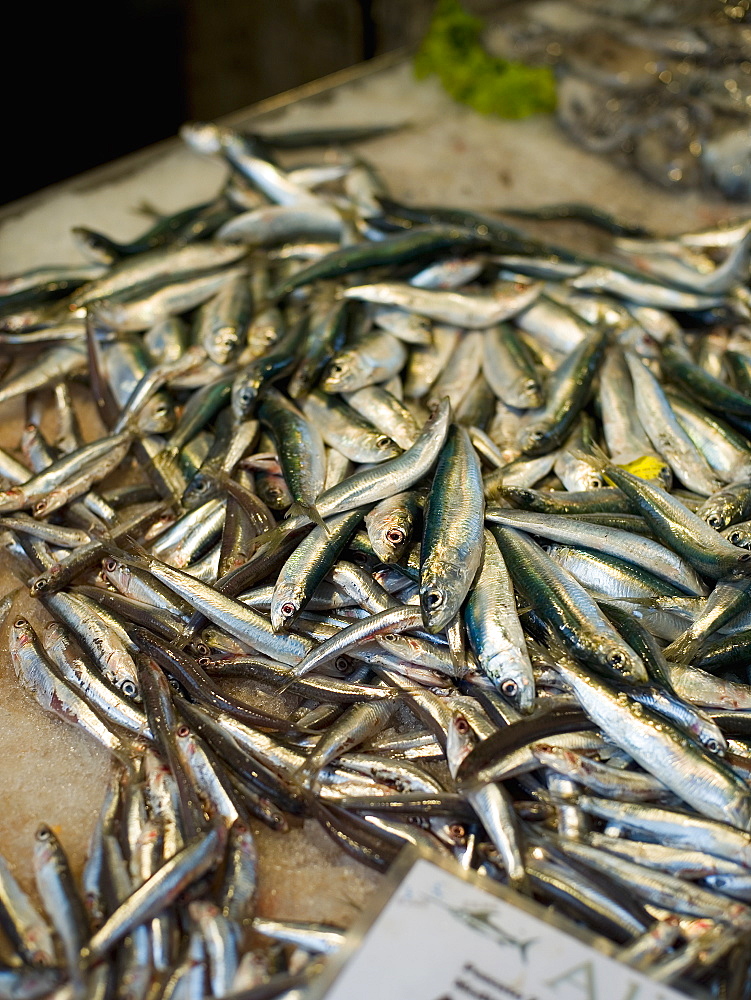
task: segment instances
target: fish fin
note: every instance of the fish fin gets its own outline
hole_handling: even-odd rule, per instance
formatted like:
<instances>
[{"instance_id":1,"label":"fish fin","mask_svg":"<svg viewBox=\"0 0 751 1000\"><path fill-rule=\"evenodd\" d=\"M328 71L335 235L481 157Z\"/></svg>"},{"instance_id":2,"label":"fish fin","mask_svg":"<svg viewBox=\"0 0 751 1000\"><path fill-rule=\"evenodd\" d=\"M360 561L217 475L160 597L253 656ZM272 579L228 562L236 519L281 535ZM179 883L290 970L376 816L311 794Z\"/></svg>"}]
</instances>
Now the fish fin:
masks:
<instances>
[{"instance_id":1,"label":"fish fin","mask_svg":"<svg viewBox=\"0 0 751 1000\"><path fill-rule=\"evenodd\" d=\"M330 530L321 516L315 504L306 504L302 502L294 502L287 511L286 517L306 516L318 526L324 529L327 535L330 535Z\"/></svg>"},{"instance_id":2,"label":"fish fin","mask_svg":"<svg viewBox=\"0 0 751 1000\"><path fill-rule=\"evenodd\" d=\"M659 610L661 607L660 601L655 597L645 596L637 596L635 597L628 597L622 598L614 597L608 598L609 602L618 606L626 606L633 604L640 606ZM598 602L600 602L600 597L595 597Z\"/></svg>"}]
</instances>

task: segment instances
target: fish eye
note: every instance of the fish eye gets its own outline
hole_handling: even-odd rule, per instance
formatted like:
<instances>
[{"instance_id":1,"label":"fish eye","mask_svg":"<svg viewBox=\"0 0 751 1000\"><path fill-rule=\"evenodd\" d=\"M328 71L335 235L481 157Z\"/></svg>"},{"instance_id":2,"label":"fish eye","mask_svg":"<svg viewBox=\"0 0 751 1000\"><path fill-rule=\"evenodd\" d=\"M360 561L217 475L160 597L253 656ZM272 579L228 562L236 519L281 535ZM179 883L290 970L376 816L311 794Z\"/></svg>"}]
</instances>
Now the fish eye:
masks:
<instances>
[{"instance_id":1,"label":"fish eye","mask_svg":"<svg viewBox=\"0 0 751 1000\"><path fill-rule=\"evenodd\" d=\"M743 534L739 531L733 531L728 535L728 539L732 544L737 545L741 543L743 539Z\"/></svg>"},{"instance_id":2,"label":"fish eye","mask_svg":"<svg viewBox=\"0 0 751 1000\"><path fill-rule=\"evenodd\" d=\"M464 839L466 835L466 831L463 825L458 823L449 824L447 831L450 837L454 840L459 841Z\"/></svg>"},{"instance_id":3,"label":"fish eye","mask_svg":"<svg viewBox=\"0 0 751 1000\"><path fill-rule=\"evenodd\" d=\"M138 692L137 686L130 680L125 680L121 686L121 690L124 695L129 698L135 698Z\"/></svg>"},{"instance_id":4,"label":"fish eye","mask_svg":"<svg viewBox=\"0 0 751 1000\"><path fill-rule=\"evenodd\" d=\"M426 591L425 600L428 608L432 610L440 608L444 602L444 596L442 592L436 589Z\"/></svg>"},{"instance_id":5,"label":"fish eye","mask_svg":"<svg viewBox=\"0 0 751 1000\"><path fill-rule=\"evenodd\" d=\"M169 411L167 404L161 403L156 406L153 413L157 416L166 416Z\"/></svg>"},{"instance_id":6,"label":"fish eye","mask_svg":"<svg viewBox=\"0 0 751 1000\"><path fill-rule=\"evenodd\" d=\"M190 730L188 726L183 724L184 725L179 726L175 734L180 738L185 738L190 734Z\"/></svg>"},{"instance_id":7,"label":"fish eye","mask_svg":"<svg viewBox=\"0 0 751 1000\"><path fill-rule=\"evenodd\" d=\"M722 752L722 748L719 743L715 738L711 737L703 741L703 745L710 753L715 754L719 754Z\"/></svg>"},{"instance_id":8,"label":"fish eye","mask_svg":"<svg viewBox=\"0 0 751 1000\"><path fill-rule=\"evenodd\" d=\"M529 436L529 440L533 442L537 443L541 442L544 438L544 432L540 430L535 430L530 432Z\"/></svg>"},{"instance_id":9,"label":"fish eye","mask_svg":"<svg viewBox=\"0 0 751 1000\"><path fill-rule=\"evenodd\" d=\"M104 569L108 572L113 572L117 569L118 563L114 558L108 557L104 562Z\"/></svg>"},{"instance_id":10,"label":"fish eye","mask_svg":"<svg viewBox=\"0 0 751 1000\"><path fill-rule=\"evenodd\" d=\"M524 388L528 391L535 391L538 389L538 385L536 381L532 379L527 379L524 384Z\"/></svg>"},{"instance_id":11,"label":"fish eye","mask_svg":"<svg viewBox=\"0 0 751 1000\"><path fill-rule=\"evenodd\" d=\"M603 488L603 482L601 478L597 476L590 477L589 484L591 489L599 489Z\"/></svg>"},{"instance_id":12,"label":"fish eye","mask_svg":"<svg viewBox=\"0 0 751 1000\"><path fill-rule=\"evenodd\" d=\"M722 518L717 514L710 514L706 519L707 524L715 529L720 530L723 526Z\"/></svg>"},{"instance_id":13,"label":"fish eye","mask_svg":"<svg viewBox=\"0 0 751 1000\"><path fill-rule=\"evenodd\" d=\"M506 697L513 698L518 692L519 688L517 682L512 679L507 679L502 682L500 690Z\"/></svg>"},{"instance_id":14,"label":"fish eye","mask_svg":"<svg viewBox=\"0 0 751 1000\"><path fill-rule=\"evenodd\" d=\"M286 618L293 616L297 611L297 606L291 602L287 602L282 605L280 609L282 614Z\"/></svg>"},{"instance_id":15,"label":"fish eye","mask_svg":"<svg viewBox=\"0 0 751 1000\"><path fill-rule=\"evenodd\" d=\"M47 825L43 825L36 831L36 840L44 842L50 839L52 835L51 829Z\"/></svg>"},{"instance_id":16,"label":"fish eye","mask_svg":"<svg viewBox=\"0 0 751 1000\"><path fill-rule=\"evenodd\" d=\"M610 667L617 669L622 669L626 664L626 657L621 651L614 651L608 656L607 661Z\"/></svg>"},{"instance_id":17,"label":"fish eye","mask_svg":"<svg viewBox=\"0 0 751 1000\"><path fill-rule=\"evenodd\" d=\"M342 365L338 363L334 363L329 367L330 374L334 375L341 374L343 370Z\"/></svg>"},{"instance_id":18,"label":"fish eye","mask_svg":"<svg viewBox=\"0 0 751 1000\"><path fill-rule=\"evenodd\" d=\"M397 634L389 633L383 636L383 639L389 642L396 642L399 640L399 636Z\"/></svg>"},{"instance_id":19,"label":"fish eye","mask_svg":"<svg viewBox=\"0 0 751 1000\"><path fill-rule=\"evenodd\" d=\"M463 735L467 734L470 730L470 726L468 722L465 717L461 716L456 718L454 725L455 729L458 734Z\"/></svg>"},{"instance_id":20,"label":"fish eye","mask_svg":"<svg viewBox=\"0 0 751 1000\"><path fill-rule=\"evenodd\" d=\"M742 554L741 553L738 558L740 562L746 562L750 560L751 558L751 552L746 552Z\"/></svg>"},{"instance_id":21,"label":"fish eye","mask_svg":"<svg viewBox=\"0 0 751 1000\"><path fill-rule=\"evenodd\" d=\"M377 448L382 449L387 447L391 444L391 439L386 435L379 435L376 439L375 444Z\"/></svg>"},{"instance_id":22,"label":"fish eye","mask_svg":"<svg viewBox=\"0 0 751 1000\"><path fill-rule=\"evenodd\" d=\"M22 618L18 618L15 623L14 622L16 628L22 628L26 626L28 624L26 620Z\"/></svg>"},{"instance_id":23,"label":"fish eye","mask_svg":"<svg viewBox=\"0 0 751 1000\"><path fill-rule=\"evenodd\" d=\"M349 659L344 656L339 656L334 662L335 669L342 674L351 673L352 665Z\"/></svg>"},{"instance_id":24,"label":"fish eye","mask_svg":"<svg viewBox=\"0 0 751 1000\"><path fill-rule=\"evenodd\" d=\"M401 545L405 540L405 535L404 531L398 528L391 528L386 533L386 538L392 545Z\"/></svg>"}]
</instances>

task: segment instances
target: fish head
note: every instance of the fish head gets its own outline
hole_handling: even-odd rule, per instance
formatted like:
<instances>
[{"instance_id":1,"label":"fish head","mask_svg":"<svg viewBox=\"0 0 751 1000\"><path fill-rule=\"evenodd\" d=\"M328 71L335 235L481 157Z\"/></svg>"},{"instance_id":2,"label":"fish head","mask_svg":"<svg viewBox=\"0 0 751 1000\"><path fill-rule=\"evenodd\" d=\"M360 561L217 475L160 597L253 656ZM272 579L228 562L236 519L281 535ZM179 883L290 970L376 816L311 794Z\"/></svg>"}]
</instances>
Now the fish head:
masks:
<instances>
[{"instance_id":1,"label":"fish head","mask_svg":"<svg viewBox=\"0 0 751 1000\"><path fill-rule=\"evenodd\" d=\"M597 664L611 675L633 683L647 683L648 676L646 668L640 657L629 647L624 643L604 637L599 637L594 644L594 659Z\"/></svg>"},{"instance_id":2,"label":"fish head","mask_svg":"<svg viewBox=\"0 0 751 1000\"><path fill-rule=\"evenodd\" d=\"M291 584L286 586L276 588L272 598L270 613L272 627L275 632L284 631L294 620L300 612L305 602L305 595L303 587Z\"/></svg>"},{"instance_id":3,"label":"fish head","mask_svg":"<svg viewBox=\"0 0 751 1000\"><path fill-rule=\"evenodd\" d=\"M359 378L364 372L362 360L358 353L354 350L340 353L332 360L325 371L321 386L324 392L333 393L353 390L359 386L360 382Z\"/></svg>"},{"instance_id":4,"label":"fish head","mask_svg":"<svg viewBox=\"0 0 751 1000\"><path fill-rule=\"evenodd\" d=\"M524 404L523 408L528 409L536 409L542 406L544 401L542 388L538 379L527 376L522 376L514 383L514 392L518 400Z\"/></svg>"},{"instance_id":5,"label":"fish head","mask_svg":"<svg viewBox=\"0 0 751 1000\"><path fill-rule=\"evenodd\" d=\"M111 556L107 556L102 562L102 570L105 578L116 586L122 592L129 593L130 584L132 572L130 567Z\"/></svg>"},{"instance_id":6,"label":"fish head","mask_svg":"<svg viewBox=\"0 0 751 1000\"><path fill-rule=\"evenodd\" d=\"M34 633L31 625L29 621L22 617L18 617L13 623L11 628L10 651L18 650L34 640Z\"/></svg>"},{"instance_id":7,"label":"fish head","mask_svg":"<svg viewBox=\"0 0 751 1000\"><path fill-rule=\"evenodd\" d=\"M384 461L388 459L394 458L401 454L401 450L397 444L386 434L377 434L372 439L372 443L379 453L378 461Z\"/></svg>"},{"instance_id":8,"label":"fish head","mask_svg":"<svg viewBox=\"0 0 751 1000\"><path fill-rule=\"evenodd\" d=\"M166 434L174 429L176 420L174 409L165 394L159 392L143 406L136 420L136 426L141 433L154 434Z\"/></svg>"},{"instance_id":9,"label":"fish head","mask_svg":"<svg viewBox=\"0 0 751 1000\"><path fill-rule=\"evenodd\" d=\"M242 353L241 361L247 363L264 355L273 344L280 338L281 320L276 310L267 310L262 313L251 323L246 338L246 346Z\"/></svg>"},{"instance_id":10,"label":"fish head","mask_svg":"<svg viewBox=\"0 0 751 1000\"><path fill-rule=\"evenodd\" d=\"M706 522L711 527L718 531L723 530L731 524L733 518L735 505L734 498L720 494L706 501L701 508L700 515Z\"/></svg>"},{"instance_id":11,"label":"fish head","mask_svg":"<svg viewBox=\"0 0 751 1000\"><path fill-rule=\"evenodd\" d=\"M545 423L537 422L521 431L516 443L522 454L533 457L544 454L551 450L553 446L550 440L551 429Z\"/></svg>"},{"instance_id":12,"label":"fish head","mask_svg":"<svg viewBox=\"0 0 751 1000\"><path fill-rule=\"evenodd\" d=\"M56 621L50 621L44 627L44 643L46 648L59 644L66 646L69 645L69 635L65 627Z\"/></svg>"},{"instance_id":13,"label":"fish head","mask_svg":"<svg viewBox=\"0 0 751 1000\"><path fill-rule=\"evenodd\" d=\"M404 524L392 521L382 525L373 540L373 546L377 556L385 563L397 562L409 538L408 528Z\"/></svg>"},{"instance_id":14,"label":"fish head","mask_svg":"<svg viewBox=\"0 0 751 1000\"><path fill-rule=\"evenodd\" d=\"M430 573L423 573L420 584L420 601L425 629L434 634L440 632L450 623L458 610L456 595L466 594L465 579L465 567L460 564L448 564L432 565Z\"/></svg>"},{"instance_id":15,"label":"fish head","mask_svg":"<svg viewBox=\"0 0 751 1000\"><path fill-rule=\"evenodd\" d=\"M119 685L119 690L128 701L141 702L141 698L138 685L130 678L125 677Z\"/></svg>"},{"instance_id":16,"label":"fish head","mask_svg":"<svg viewBox=\"0 0 751 1000\"><path fill-rule=\"evenodd\" d=\"M218 485L215 479L211 476L205 473L199 471L191 479L186 488L182 497L182 502L185 507L190 510L194 509L205 502L218 492Z\"/></svg>"},{"instance_id":17,"label":"fish head","mask_svg":"<svg viewBox=\"0 0 751 1000\"><path fill-rule=\"evenodd\" d=\"M262 379L260 372L252 369L242 373L233 383L231 395L231 403L233 414L238 421L244 420L250 416L256 404Z\"/></svg>"},{"instance_id":18,"label":"fish head","mask_svg":"<svg viewBox=\"0 0 751 1000\"><path fill-rule=\"evenodd\" d=\"M751 548L751 531L742 524L733 525L724 532L725 537L734 545L739 547L748 549Z\"/></svg>"},{"instance_id":19,"label":"fish head","mask_svg":"<svg viewBox=\"0 0 751 1000\"><path fill-rule=\"evenodd\" d=\"M291 498L286 482L282 476L267 474L256 479L256 493L264 503L273 510L284 510L290 506Z\"/></svg>"},{"instance_id":20,"label":"fish head","mask_svg":"<svg viewBox=\"0 0 751 1000\"><path fill-rule=\"evenodd\" d=\"M47 570L35 577L29 584L29 592L31 596L36 596L41 593L52 591L56 588L56 581L59 577L62 571L60 564L55 564Z\"/></svg>"},{"instance_id":21,"label":"fish head","mask_svg":"<svg viewBox=\"0 0 751 1000\"><path fill-rule=\"evenodd\" d=\"M387 633L384 635L377 637L377 641L390 651L393 655L400 656L408 661L410 656L419 655L419 647L416 640L408 635L397 633Z\"/></svg>"},{"instance_id":22,"label":"fish head","mask_svg":"<svg viewBox=\"0 0 751 1000\"><path fill-rule=\"evenodd\" d=\"M173 736L176 744L179 747L180 753L186 759L192 759L195 755L197 751L197 746L193 732L186 723L181 723L174 728Z\"/></svg>"},{"instance_id":23,"label":"fish head","mask_svg":"<svg viewBox=\"0 0 751 1000\"><path fill-rule=\"evenodd\" d=\"M238 351L239 343L239 336L237 328L231 325L225 325L213 332L211 340L206 349L211 360L220 365L227 365Z\"/></svg>"},{"instance_id":24,"label":"fish head","mask_svg":"<svg viewBox=\"0 0 751 1000\"><path fill-rule=\"evenodd\" d=\"M711 754L718 757L723 757L728 749L727 741L723 733L711 718L704 718L703 715L698 715L700 720L697 727L696 737L703 748Z\"/></svg>"},{"instance_id":25,"label":"fish head","mask_svg":"<svg viewBox=\"0 0 751 1000\"><path fill-rule=\"evenodd\" d=\"M35 518L42 518L47 513L56 510L66 500L67 496L63 488L59 490L53 490L45 496L35 501L31 508L32 514Z\"/></svg>"},{"instance_id":26,"label":"fish head","mask_svg":"<svg viewBox=\"0 0 751 1000\"><path fill-rule=\"evenodd\" d=\"M490 658L487 667L487 673L492 679L499 692L517 709L526 714L530 713L534 708L536 695L535 686L529 662L525 658L519 651L506 649L502 654Z\"/></svg>"},{"instance_id":27,"label":"fish head","mask_svg":"<svg viewBox=\"0 0 751 1000\"><path fill-rule=\"evenodd\" d=\"M55 856L56 840L55 836L52 830L46 823L42 823L38 827L35 834L35 840L33 852L35 866L37 870L52 862Z\"/></svg>"},{"instance_id":28,"label":"fish head","mask_svg":"<svg viewBox=\"0 0 751 1000\"><path fill-rule=\"evenodd\" d=\"M726 822L732 826L747 832L751 832L751 799L745 790L739 790L727 804L725 816Z\"/></svg>"},{"instance_id":29,"label":"fish head","mask_svg":"<svg viewBox=\"0 0 751 1000\"><path fill-rule=\"evenodd\" d=\"M461 764L474 747L476 741L470 723L461 711L455 709L452 713L446 736L446 755L451 776L455 777Z\"/></svg>"}]
</instances>

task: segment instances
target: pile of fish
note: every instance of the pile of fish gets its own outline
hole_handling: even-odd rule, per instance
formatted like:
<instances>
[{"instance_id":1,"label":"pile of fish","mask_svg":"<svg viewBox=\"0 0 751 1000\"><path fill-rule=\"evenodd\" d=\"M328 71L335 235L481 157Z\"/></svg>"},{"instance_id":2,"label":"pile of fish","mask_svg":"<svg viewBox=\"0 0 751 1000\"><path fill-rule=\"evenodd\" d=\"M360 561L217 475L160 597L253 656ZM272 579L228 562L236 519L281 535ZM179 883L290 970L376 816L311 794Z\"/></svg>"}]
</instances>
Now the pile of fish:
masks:
<instances>
[{"instance_id":1,"label":"pile of fish","mask_svg":"<svg viewBox=\"0 0 751 1000\"><path fill-rule=\"evenodd\" d=\"M19 683L44 707L109 749L114 765L80 885L54 832L43 825L36 835L34 872L44 917L0 864L1 995L17 1000L43 997L300 997L323 955L341 944L341 928L266 920L255 908L258 861L252 830L260 822L279 832L310 816L351 856L384 872L405 844L414 844L515 888L609 939L621 960L679 988L705 987L728 999L749 996L751 891L751 336L748 288L751 220L673 237L622 235L597 259L531 238L497 218L461 209L399 205L353 146L378 130L267 136L196 124L183 131L194 150L225 158L229 178L214 200L162 219L129 245L84 228L76 232L89 263L40 269L0 281L0 339L9 368L0 380L0 401L25 399L26 425L16 451L0 453L2 545L24 585L5 600L10 654ZM328 145L328 154L312 165L280 167L285 148ZM77 420L85 397L99 412L98 437L86 441ZM589 221L617 229L616 221L594 212Z\"/></svg>"}]
</instances>

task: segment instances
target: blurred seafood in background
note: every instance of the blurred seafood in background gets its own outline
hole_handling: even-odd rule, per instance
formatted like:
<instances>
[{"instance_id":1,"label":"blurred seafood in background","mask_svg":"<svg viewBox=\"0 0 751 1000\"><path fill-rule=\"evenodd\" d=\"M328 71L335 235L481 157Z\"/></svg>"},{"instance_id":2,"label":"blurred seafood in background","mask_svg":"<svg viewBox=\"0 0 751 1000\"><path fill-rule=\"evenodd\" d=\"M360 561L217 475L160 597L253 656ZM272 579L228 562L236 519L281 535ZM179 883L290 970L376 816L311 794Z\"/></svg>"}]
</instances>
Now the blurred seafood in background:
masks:
<instances>
[{"instance_id":1,"label":"blurred seafood in background","mask_svg":"<svg viewBox=\"0 0 751 1000\"><path fill-rule=\"evenodd\" d=\"M580 0L553 2L516 5L486 37L491 51L531 63L555 65L557 76L557 119L570 136L587 149L633 166L654 183L669 189L697 188L717 192L734 201L751 199L751 27L748 0L736 3L670 2Z\"/></svg>"}]
</instances>

